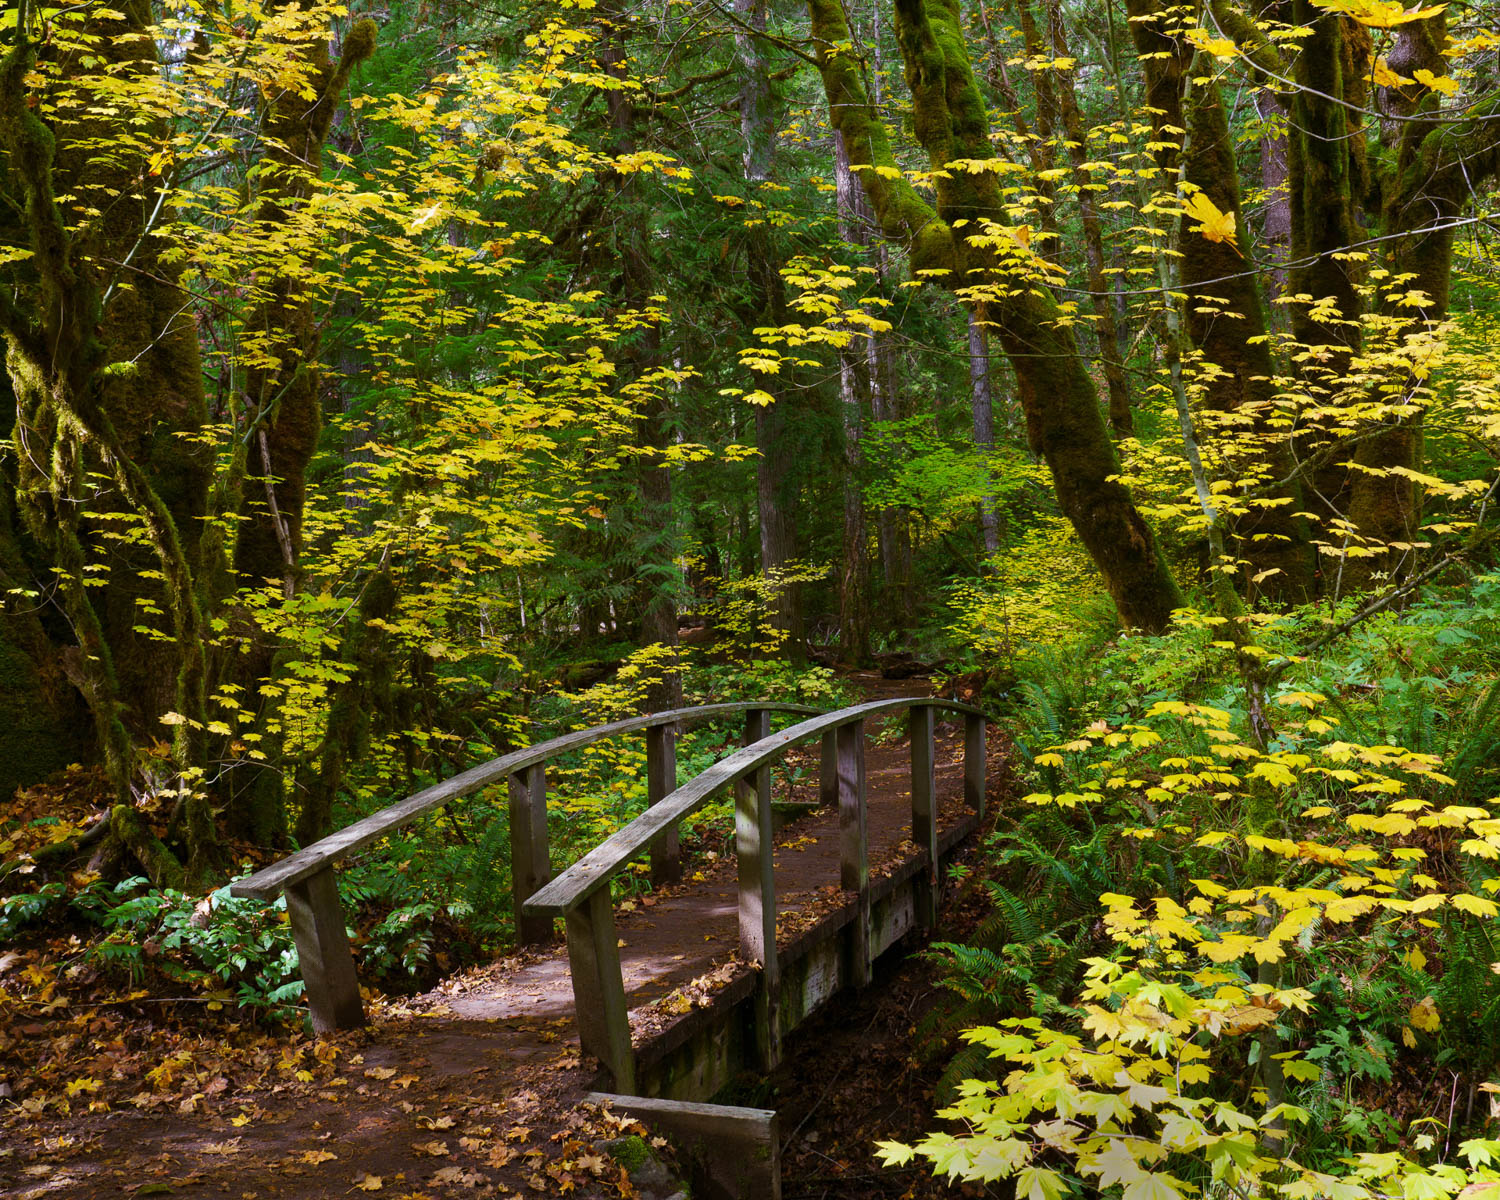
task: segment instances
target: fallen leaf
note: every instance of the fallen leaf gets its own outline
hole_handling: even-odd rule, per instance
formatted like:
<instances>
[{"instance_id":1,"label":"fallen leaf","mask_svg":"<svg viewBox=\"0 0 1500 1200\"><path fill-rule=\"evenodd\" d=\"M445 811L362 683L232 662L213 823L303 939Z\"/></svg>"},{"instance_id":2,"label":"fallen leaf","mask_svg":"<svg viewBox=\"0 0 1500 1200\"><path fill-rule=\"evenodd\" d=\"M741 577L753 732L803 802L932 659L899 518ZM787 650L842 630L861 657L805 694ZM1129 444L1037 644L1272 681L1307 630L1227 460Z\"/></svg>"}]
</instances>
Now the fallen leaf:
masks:
<instances>
[{"instance_id":1,"label":"fallen leaf","mask_svg":"<svg viewBox=\"0 0 1500 1200\"><path fill-rule=\"evenodd\" d=\"M359 1190L370 1192L382 1190L383 1184L383 1178L377 1175L363 1174L355 1179L354 1187Z\"/></svg>"},{"instance_id":2,"label":"fallen leaf","mask_svg":"<svg viewBox=\"0 0 1500 1200\"><path fill-rule=\"evenodd\" d=\"M300 1161L311 1165L315 1165L336 1159L338 1157L335 1153L325 1150L309 1150L302 1154Z\"/></svg>"}]
</instances>

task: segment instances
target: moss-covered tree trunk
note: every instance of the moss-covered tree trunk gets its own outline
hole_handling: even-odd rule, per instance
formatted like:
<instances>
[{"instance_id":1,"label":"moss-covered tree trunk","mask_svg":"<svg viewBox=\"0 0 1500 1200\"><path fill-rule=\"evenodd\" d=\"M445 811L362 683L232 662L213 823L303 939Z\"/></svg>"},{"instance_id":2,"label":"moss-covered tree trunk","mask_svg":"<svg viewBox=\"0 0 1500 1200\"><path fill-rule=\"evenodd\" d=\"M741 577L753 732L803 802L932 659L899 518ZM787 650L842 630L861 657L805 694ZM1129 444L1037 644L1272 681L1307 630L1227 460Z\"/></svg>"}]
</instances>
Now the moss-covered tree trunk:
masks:
<instances>
[{"instance_id":1,"label":"moss-covered tree trunk","mask_svg":"<svg viewBox=\"0 0 1500 1200\"><path fill-rule=\"evenodd\" d=\"M870 619L866 521L860 478L866 410L874 407L867 403L879 365L879 354L869 354L856 342L840 351L840 414L843 439L842 486L842 549L839 580L839 653L846 661L864 663L870 657ZM865 230L866 207L840 134L834 133L834 179L840 241L862 247L868 239Z\"/></svg>"},{"instance_id":2,"label":"moss-covered tree trunk","mask_svg":"<svg viewBox=\"0 0 1500 1200\"><path fill-rule=\"evenodd\" d=\"M1275 386L1266 319L1257 274L1248 267L1256 256L1242 208L1233 144L1219 86L1212 79L1198 79L1189 88L1195 50L1182 35L1185 21L1181 9L1168 10L1154 0L1127 0L1132 36L1142 63L1159 168L1188 192L1204 194L1219 211L1234 216L1235 239L1211 240L1184 216L1177 236L1179 285L1186 296L1186 335L1199 356L1194 366L1209 414L1222 414L1214 429L1212 415L1205 421L1223 458L1223 472L1233 478L1272 482L1291 478L1295 465L1274 411ZM1251 587L1278 598L1300 603L1313 593L1314 563L1306 533L1293 514L1302 508L1300 489L1294 485L1272 489L1232 523L1239 554L1246 563Z\"/></svg>"},{"instance_id":3,"label":"moss-covered tree trunk","mask_svg":"<svg viewBox=\"0 0 1500 1200\"><path fill-rule=\"evenodd\" d=\"M1441 118L1422 120L1423 113L1442 107L1443 96L1420 83L1381 90L1381 110L1396 117L1383 125L1381 139L1394 149L1394 162L1384 188L1382 222L1385 233L1393 237L1386 261L1393 276L1410 278L1399 291L1423 293L1425 303L1408 306L1391 297L1384 306L1388 315L1416 322L1413 332L1431 330L1447 316L1452 267L1453 221L1458 216L1467 192L1432 170L1437 158L1423 154L1427 139L1441 129ZM1382 428L1356 446L1349 482L1348 518L1371 553L1348 560L1344 569L1345 584L1355 590L1412 573L1416 565L1420 520L1420 494L1410 473L1420 467L1423 412L1413 401L1414 378L1394 405L1388 405L1378 419ZM1401 27L1386 62L1395 73L1409 77L1423 69L1438 78L1445 74L1446 15L1440 11L1437 16Z\"/></svg>"},{"instance_id":4,"label":"moss-covered tree trunk","mask_svg":"<svg viewBox=\"0 0 1500 1200\"><path fill-rule=\"evenodd\" d=\"M14 399L15 476L7 480L0 543L0 569L26 590L53 598L62 623L49 624L17 612L0 643L31 658L41 712L69 709L59 676L78 690L91 716L95 743L118 801L115 833L134 846L153 877L181 881L183 860L194 878L211 868L217 840L198 773L204 765L205 629L195 588L210 463L196 435L205 419L195 327L187 316L177 273L153 227L160 185L148 167L149 151L163 132L119 99L133 87L148 88L158 68L146 4L133 1L88 17L87 32L101 48L100 62L40 60L50 45L21 13L0 66L0 237L31 255L6 266L0 288L0 324ZM180 801L181 858L155 842L135 844L130 817L140 745L163 736L163 718L175 723L172 764L187 793ZM114 103L98 102L98 88L107 89Z\"/></svg>"},{"instance_id":5,"label":"moss-covered tree trunk","mask_svg":"<svg viewBox=\"0 0 1500 1200\"><path fill-rule=\"evenodd\" d=\"M1130 393L1124 364L1120 350L1120 334L1112 292L1105 273L1106 262L1102 230L1094 189L1098 186L1085 168L1089 152L1075 91L1074 70L1060 70L1056 88L1069 157L1075 173L1091 303L1095 313L1098 342L1108 393L1108 411L1111 430L1118 439L1134 435ZM1067 33L1060 0L1047 0L1046 8L1051 50L1056 59L1070 59Z\"/></svg>"},{"instance_id":6,"label":"moss-covered tree trunk","mask_svg":"<svg viewBox=\"0 0 1500 1200\"><path fill-rule=\"evenodd\" d=\"M952 221L1007 221L993 173L944 172L937 177L937 208L924 201L898 172L885 128L870 106L857 63L845 48L850 36L841 5L832 0L809 0L808 9L829 108L885 236L907 246L913 272L934 271L968 303L985 303L992 331L1014 366L1031 446L1048 462L1060 506L1096 564L1126 627L1164 629L1182 599L1151 532L1117 477L1119 466L1093 387L1070 331L1062 327L1051 295L1010 273L992 254L955 235ZM992 159L987 113L973 76L957 5L950 0L896 0L896 34L912 96L915 131L935 168L961 158Z\"/></svg>"}]
</instances>

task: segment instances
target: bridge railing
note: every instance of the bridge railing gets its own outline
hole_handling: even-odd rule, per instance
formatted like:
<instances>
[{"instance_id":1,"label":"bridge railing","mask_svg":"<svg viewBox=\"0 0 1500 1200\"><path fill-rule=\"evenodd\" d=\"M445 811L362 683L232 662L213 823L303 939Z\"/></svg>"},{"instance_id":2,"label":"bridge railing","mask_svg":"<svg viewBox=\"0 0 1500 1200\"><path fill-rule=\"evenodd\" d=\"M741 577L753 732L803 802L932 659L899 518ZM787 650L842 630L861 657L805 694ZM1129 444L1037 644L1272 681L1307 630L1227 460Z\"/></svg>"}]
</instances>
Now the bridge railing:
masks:
<instances>
[{"instance_id":1,"label":"bridge railing","mask_svg":"<svg viewBox=\"0 0 1500 1200\"><path fill-rule=\"evenodd\" d=\"M550 760L609 737L642 730L646 731L648 804L658 804L676 787L676 731L682 725L745 713L748 740L765 735L769 713L814 714L821 710L802 705L756 702L697 706L626 719L567 734L500 756L357 821L230 886L232 895L269 901L284 892L313 1025L318 1032L363 1026L365 1017L338 891L335 863L413 820L502 780L508 780L512 883L518 941L524 944L550 940L553 918L524 909L524 902L551 879L546 796L546 764ZM649 845L653 880L667 883L680 877L676 821L663 822Z\"/></svg>"},{"instance_id":2,"label":"bridge railing","mask_svg":"<svg viewBox=\"0 0 1500 1200\"><path fill-rule=\"evenodd\" d=\"M734 787L740 954L759 967L755 1020L758 1054L765 1069L773 1068L780 1056L777 1004L779 981L776 947L776 899L772 852L771 767L790 747L821 737L820 791L823 802L837 804L840 828L840 887L856 894L855 978L862 983L870 980L870 884L866 824L865 719L904 708L910 710L912 839L927 861L917 889L917 920L926 928L935 921L939 891L934 712L940 709L964 714L965 722L964 789L968 804L984 816L986 715L977 708L940 699L911 697L866 703L804 720L772 735L765 709L747 713L746 744L664 798L534 893L522 908L529 915L564 918L581 1045L612 1073L616 1092L631 1093L636 1085L636 1067L613 910L611 880L658 839L729 786Z\"/></svg>"}]
</instances>

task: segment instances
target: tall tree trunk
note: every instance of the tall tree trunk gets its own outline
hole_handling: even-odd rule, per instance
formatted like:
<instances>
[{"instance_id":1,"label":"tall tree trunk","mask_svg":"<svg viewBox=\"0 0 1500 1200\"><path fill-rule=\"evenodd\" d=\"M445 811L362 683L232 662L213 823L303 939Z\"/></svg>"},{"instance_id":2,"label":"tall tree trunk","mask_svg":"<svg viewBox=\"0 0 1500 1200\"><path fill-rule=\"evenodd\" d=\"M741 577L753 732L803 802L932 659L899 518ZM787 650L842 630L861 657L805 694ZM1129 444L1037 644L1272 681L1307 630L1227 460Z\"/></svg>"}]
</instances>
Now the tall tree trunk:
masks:
<instances>
[{"instance_id":1,"label":"tall tree trunk","mask_svg":"<svg viewBox=\"0 0 1500 1200\"><path fill-rule=\"evenodd\" d=\"M787 382L778 374L758 373L757 388L777 399L771 404L756 407L755 418L757 499L761 571L774 580L796 557L796 477L789 445L789 420L782 394ZM768 0L734 0L734 11L744 25L736 28L735 43L741 81L739 100L743 172L748 187L754 191L769 181L775 152L776 112L769 71L759 38L751 30L765 33ZM757 323L772 326L786 323L785 283L781 276L782 257L770 223L761 221L745 229L747 257ZM798 663L805 658L801 585L781 582L773 590L771 617L787 656Z\"/></svg>"},{"instance_id":2,"label":"tall tree trunk","mask_svg":"<svg viewBox=\"0 0 1500 1200\"><path fill-rule=\"evenodd\" d=\"M1478 185L1479 163L1462 188L1433 170L1426 143L1444 124L1443 119L1418 120L1424 107L1441 106L1442 96L1419 82L1404 88L1382 88L1381 110L1407 119L1384 122L1381 141L1395 144L1394 183L1387 190L1382 219L1385 234L1394 235L1387 259L1392 275L1410 277L1403 290L1423 293L1428 300L1418 308L1387 302L1387 315L1415 321L1415 331L1431 330L1448 316L1454 225L1470 187ZM1384 428L1357 446L1349 486L1348 519L1374 555L1352 558L1343 566L1346 586L1365 589L1382 577L1394 580L1415 570L1420 532L1420 493L1410 474L1420 468L1423 408L1409 399L1420 384L1408 378L1403 394L1381 417ZM1414 78L1419 70L1441 78L1448 70L1443 51L1447 43L1446 16L1441 10L1435 17L1401 26L1386 63L1397 74Z\"/></svg>"},{"instance_id":3,"label":"tall tree trunk","mask_svg":"<svg viewBox=\"0 0 1500 1200\"><path fill-rule=\"evenodd\" d=\"M1093 189L1098 186L1084 166L1088 159L1086 137L1076 98L1074 70L1059 70L1055 88L1067 142L1067 150L1075 175L1092 307L1095 313L1097 335L1108 393L1108 410L1111 429L1116 439L1133 436L1134 431L1128 382L1120 350L1120 330L1117 325L1113 290L1108 286L1102 230ZM1068 59L1070 55L1060 0L1045 0L1049 36L1053 58Z\"/></svg>"},{"instance_id":4,"label":"tall tree trunk","mask_svg":"<svg viewBox=\"0 0 1500 1200\"><path fill-rule=\"evenodd\" d=\"M0 71L0 238L31 253L0 271L0 325L14 397L15 477L5 483L4 527L25 540L0 547L0 571L35 573L26 585L54 594L72 644L54 648L34 678L46 690L61 672L83 695L116 799L112 828L160 883L203 878L218 852L214 823L197 774L205 765L205 626L198 593L199 550L211 461L198 435L206 417L195 327L185 317L179 271L153 227L156 197L140 128L129 141L115 125L140 116L101 103L98 92L148 84L159 70L146 4L131 0L87 18L86 34L101 47L102 62L41 63L25 13L17 13ZM180 804L186 841L180 860L152 836L140 837L130 800L138 741L161 736L161 719L178 713L172 754L186 792ZM34 622L21 622L18 645L41 652L54 635ZM143 546L120 541L121 527L111 513L128 513L144 536ZM162 625L143 635L154 613Z\"/></svg>"},{"instance_id":5,"label":"tall tree trunk","mask_svg":"<svg viewBox=\"0 0 1500 1200\"><path fill-rule=\"evenodd\" d=\"M988 252L957 236L950 222L985 218L1009 225L997 184L991 173L939 172L935 210L895 170L884 176L877 168L896 166L885 128L871 108L856 64L835 49L849 42L847 23L838 0L807 0L820 71L835 126L844 137L851 160L866 165L859 177L885 234L908 245L913 271L940 270L950 286L970 291L978 277L991 284L982 294L996 333L1015 370L1031 445L1049 464L1060 505L1099 570L1125 626L1156 630L1165 628L1182 599L1151 532L1118 479L1119 463L1099 409L1097 394L1049 294L1020 282ZM912 95L915 131L935 169L960 158L989 159L988 118L967 57L958 7L952 0L896 0L896 33Z\"/></svg>"},{"instance_id":6,"label":"tall tree trunk","mask_svg":"<svg viewBox=\"0 0 1500 1200\"><path fill-rule=\"evenodd\" d=\"M862 347L857 341L839 352L840 378L840 404L843 444L842 499L842 552L839 585L840 655L847 660L861 664L869 659L869 580L865 513L860 478L866 396L874 386L880 358L872 340ZM853 176L842 136L835 128L833 141L836 208L840 241L862 247L868 242L857 179Z\"/></svg>"},{"instance_id":7,"label":"tall tree trunk","mask_svg":"<svg viewBox=\"0 0 1500 1200\"><path fill-rule=\"evenodd\" d=\"M1133 37L1144 66L1158 165L1190 191L1204 195L1219 211L1233 217L1235 238L1210 239L1185 216L1178 229L1179 285L1186 296L1186 333L1203 360L1198 370L1208 409L1231 417L1210 430L1231 479L1258 478L1264 484L1292 477L1294 464L1273 412L1276 390L1266 321L1256 274L1246 268L1255 256L1242 212L1234 152L1220 91L1215 81L1193 82L1195 49L1177 34L1181 16L1164 10L1153 0L1127 0ZM1234 519L1233 530L1255 587L1276 598L1300 603L1312 594L1314 568L1308 539L1293 515L1301 509L1300 489L1290 485L1274 489L1250 510Z\"/></svg>"},{"instance_id":8,"label":"tall tree trunk","mask_svg":"<svg viewBox=\"0 0 1500 1200\"><path fill-rule=\"evenodd\" d=\"M307 470L315 451L322 420L319 392L319 333L313 309L298 270L273 270L258 289L262 299L249 325L264 339L265 357L246 370L243 440L246 457L232 563L240 587L254 589L274 580L283 598L292 599L298 583ZM256 218L268 243L275 240L320 187L323 149L352 70L375 51L375 23L365 19L351 29L335 62L324 38L301 40L286 52L296 55L306 86L291 84L276 92L268 106ZM285 776L277 765L248 763L230 776L226 820L231 833L262 845L283 845L288 835ZM253 616L241 617L248 652L236 657L235 668L245 695L261 698L260 718L273 727L279 702L260 688L277 670L278 646L274 638L256 628ZM275 739L262 744L272 750Z\"/></svg>"},{"instance_id":9,"label":"tall tree trunk","mask_svg":"<svg viewBox=\"0 0 1500 1200\"><path fill-rule=\"evenodd\" d=\"M969 353L973 439L976 448L985 451L993 450L995 442L993 408L988 337L981 311L968 313L968 349ZM992 493L980 500L979 513L982 544L986 555L994 555L999 549L1000 543L998 515Z\"/></svg>"},{"instance_id":10,"label":"tall tree trunk","mask_svg":"<svg viewBox=\"0 0 1500 1200\"><path fill-rule=\"evenodd\" d=\"M674 649L679 645L677 601L681 583L676 563L676 527L671 472L664 455L670 440L671 399L664 383L643 382L660 358L660 328L653 322L637 333L623 351L627 378L641 387L642 410L637 421L637 485L644 535L637 544L642 561L637 594L641 612L641 640L646 644L670 648L662 669L647 688L645 711L663 711L681 707L682 685ZM623 309L641 311L649 307L654 287L649 235L640 212L631 208L637 175L615 172L615 193L627 209L615 222L615 248L618 270L616 294ZM628 18L622 5L611 5L600 13L606 31L599 59L606 72L620 81L629 80ZM639 112L629 89L617 88L606 91L613 154L628 155L639 149Z\"/></svg>"}]
</instances>

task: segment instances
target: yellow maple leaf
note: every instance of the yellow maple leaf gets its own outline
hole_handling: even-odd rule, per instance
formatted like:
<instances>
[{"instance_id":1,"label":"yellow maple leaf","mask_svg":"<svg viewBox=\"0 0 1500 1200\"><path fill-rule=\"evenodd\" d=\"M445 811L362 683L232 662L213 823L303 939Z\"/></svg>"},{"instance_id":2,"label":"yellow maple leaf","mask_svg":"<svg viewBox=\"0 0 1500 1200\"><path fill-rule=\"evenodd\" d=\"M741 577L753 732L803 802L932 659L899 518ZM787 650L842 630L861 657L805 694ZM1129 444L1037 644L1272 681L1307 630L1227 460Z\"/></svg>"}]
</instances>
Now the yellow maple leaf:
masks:
<instances>
[{"instance_id":1,"label":"yellow maple leaf","mask_svg":"<svg viewBox=\"0 0 1500 1200\"><path fill-rule=\"evenodd\" d=\"M1386 58L1382 56L1376 59L1372 70L1372 80L1379 87L1398 87L1411 84L1413 80L1399 74L1390 67Z\"/></svg>"},{"instance_id":2,"label":"yellow maple leaf","mask_svg":"<svg viewBox=\"0 0 1500 1200\"><path fill-rule=\"evenodd\" d=\"M1220 243L1226 242L1238 249L1235 215L1223 212L1202 191L1195 193L1184 202L1184 216L1196 223L1192 230L1212 242Z\"/></svg>"},{"instance_id":3,"label":"yellow maple leaf","mask_svg":"<svg viewBox=\"0 0 1500 1200\"><path fill-rule=\"evenodd\" d=\"M1455 95L1459 90L1459 85L1451 77L1439 76L1424 68L1413 71L1416 80L1432 90L1447 96Z\"/></svg>"},{"instance_id":4,"label":"yellow maple leaf","mask_svg":"<svg viewBox=\"0 0 1500 1200\"><path fill-rule=\"evenodd\" d=\"M1430 994L1411 1007L1408 1018L1410 1024L1419 1030L1430 1033L1436 1032L1440 1026L1440 1017L1438 1013L1434 997Z\"/></svg>"}]
</instances>

